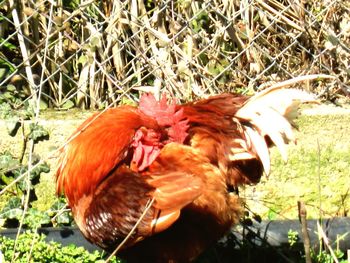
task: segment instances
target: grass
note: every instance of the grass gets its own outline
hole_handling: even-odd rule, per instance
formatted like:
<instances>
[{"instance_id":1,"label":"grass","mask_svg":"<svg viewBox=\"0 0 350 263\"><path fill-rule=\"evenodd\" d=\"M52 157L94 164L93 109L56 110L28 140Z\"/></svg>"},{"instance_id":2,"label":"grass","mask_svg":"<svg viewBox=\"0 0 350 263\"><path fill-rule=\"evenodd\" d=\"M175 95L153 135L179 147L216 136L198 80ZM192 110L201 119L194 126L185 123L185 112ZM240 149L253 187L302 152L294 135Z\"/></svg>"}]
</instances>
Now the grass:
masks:
<instances>
[{"instance_id":1,"label":"grass","mask_svg":"<svg viewBox=\"0 0 350 263\"><path fill-rule=\"evenodd\" d=\"M300 117L298 121L299 130L296 135L298 139L297 145L293 145L289 146L289 159L287 163L283 162L276 149L272 149L272 164L271 173L268 178L264 177L258 185L253 187L247 187L245 191L245 195L247 199L248 206L264 218L287 218L292 219L298 217L297 204L297 200L302 200L306 203L308 211L308 217L313 218L339 216L344 216L348 215L350 207L350 186L349 182L350 176L350 142L348 138L350 131L350 115L313 115Z\"/></svg>"}]
</instances>

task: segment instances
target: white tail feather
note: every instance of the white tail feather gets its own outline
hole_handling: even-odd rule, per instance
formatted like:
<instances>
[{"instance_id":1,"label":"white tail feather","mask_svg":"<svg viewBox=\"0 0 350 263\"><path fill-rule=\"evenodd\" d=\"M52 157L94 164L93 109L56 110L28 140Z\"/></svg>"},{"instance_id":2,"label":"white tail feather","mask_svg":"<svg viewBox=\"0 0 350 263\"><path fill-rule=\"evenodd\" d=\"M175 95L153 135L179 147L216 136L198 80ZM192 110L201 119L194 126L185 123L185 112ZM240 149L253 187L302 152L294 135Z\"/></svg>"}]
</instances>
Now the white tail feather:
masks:
<instances>
[{"instance_id":1,"label":"white tail feather","mask_svg":"<svg viewBox=\"0 0 350 263\"><path fill-rule=\"evenodd\" d=\"M301 104L306 103L318 103L313 95L304 91L296 89L286 89L285 87L301 81L310 80L320 78L332 78L334 77L323 75L310 75L299 77L294 79L279 83L251 97L236 114L235 117L243 123L250 123L246 125L242 125L245 135L251 147L248 151L253 152L261 160L265 173L268 174L270 170L270 159L268 146L266 142L266 137L269 137L279 150L283 159L287 161L287 153L286 146L290 141L295 142L295 138L292 129L293 121L298 115L298 109ZM234 155L230 159L235 160Z\"/></svg>"},{"instance_id":2,"label":"white tail feather","mask_svg":"<svg viewBox=\"0 0 350 263\"><path fill-rule=\"evenodd\" d=\"M245 134L248 139L250 140L255 152L260 159L263 165L264 170L266 174L269 174L270 170L270 159L269 152L265 139L257 132L253 129L247 126L245 130Z\"/></svg>"},{"instance_id":3,"label":"white tail feather","mask_svg":"<svg viewBox=\"0 0 350 263\"><path fill-rule=\"evenodd\" d=\"M313 95L307 92L301 90L295 89L288 89L280 88L278 89L273 89L262 92L263 94L259 93L251 98L247 102L236 114L237 117L242 119L251 120L255 118L257 114L259 114L265 109L270 109L274 110L286 118L291 121L297 117L297 111L301 103L318 103Z\"/></svg>"}]
</instances>

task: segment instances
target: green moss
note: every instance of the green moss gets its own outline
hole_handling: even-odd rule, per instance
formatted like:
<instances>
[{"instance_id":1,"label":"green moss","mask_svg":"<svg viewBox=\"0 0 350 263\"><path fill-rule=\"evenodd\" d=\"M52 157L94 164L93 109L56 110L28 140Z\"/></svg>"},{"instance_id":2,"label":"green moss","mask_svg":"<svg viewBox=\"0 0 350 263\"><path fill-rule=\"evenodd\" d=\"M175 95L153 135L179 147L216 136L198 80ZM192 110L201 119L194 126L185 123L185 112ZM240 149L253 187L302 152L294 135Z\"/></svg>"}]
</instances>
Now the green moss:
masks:
<instances>
[{"instance_id":1,"label":"green moss","mask_svg":"<svg viewBox=\"0 0 350 263\"><path fill-rule=\"evenodd\" d=\"M290 145L288 149L288 162L284 163L276 149L272 148L272 166L269 178L263 178L261 183L251 189L247 188L245 192L249 206L253 207L255 211L261 214L264 218L268 218L272 211L277 211L277 218L297 218L298 214L297 209L297 201L302 200L306 203L308 211L308 217L312 218L336 216L343 216L347 215L350 209L350 142L349 138L350 130L350 116L344 115L318 115L314 116L303 116L298 120L299 132L295 132L298 139L297 145Z\"/></svg>"},{"instance_id":2,"label":"green moss","mask_svg":"<svg viewBox=\"0 0 350 263\"><path fill-rule=\"evenodd\" d=\"M57 200L56 193L55 195L56 189L56 187L54 179L52 176L44 175L42 175L40 179L40 183L35 187L35 192L37 199L37 200L32 203L33 208L35 208L41 211L45 211L49 209Z\"/></svg>"}]
</instances>

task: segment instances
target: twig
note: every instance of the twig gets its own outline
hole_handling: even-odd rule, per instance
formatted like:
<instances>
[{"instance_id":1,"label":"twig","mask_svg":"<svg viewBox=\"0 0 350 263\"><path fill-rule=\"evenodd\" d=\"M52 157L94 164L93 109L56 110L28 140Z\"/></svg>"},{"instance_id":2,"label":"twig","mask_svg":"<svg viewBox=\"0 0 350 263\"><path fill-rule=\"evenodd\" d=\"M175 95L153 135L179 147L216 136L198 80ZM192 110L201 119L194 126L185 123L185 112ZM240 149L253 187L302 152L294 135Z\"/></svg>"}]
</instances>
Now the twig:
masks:
<instances>
[{"instance_id":1,"label":"twig","mask_svg":"<svg viewBox=\"0 0 350 263\"><path fill-rule=\"evenodd\" d=\"M15 25L17 22L18 32L19 30L18 38L19 40L23 58L26 62L26 72L28 77L32 95L33 99L36 103L35 114L35 122L37 122L39 117L40 109L40 98L42 91L43 81L44 75L44 71L42 72L40 80L40 85L38 88L38 94L36 94L36 87L34 83L28 55L27 50L25 46L23 35L22 35L16 9L14 9L12 13L13 13L13 18ZM28 171L25 176L26 184L26 194L25 199L23 205L23 211L17 233L13 250L16 251L19 236L21 232L26 214L29 208L30 194L31 189L32 185L30 176L33 169L33 159L34 146L35 144L34 139L30 139L30 144L28 160ZM49 39L47 38L45 42L44 57L44 61L43 65L45 69L46 60L46 56L48 48ZM48 26L48 31L50 31L52 23L53 11L53 4L51 4L50 13L50 22ZM14 253L12 259L14 261L16 253ZM26 136L24 135L25 140L24 143L26 146ZM22 130L24 131L24 126L22 126ZM33 252L31 248L30 253ZM29 258L32 256L29 254ZM23 156L21 158L23 161Z\"/></svg>"},{"instance_id":2,"label":"twig","mask_svg":"<svg viewBox=\"0 0 350 263\"><path fill-rule=\"evenodd\" d=\"M287 87L296 84L300 82L313 80L316 79L335 79L335 77L330 75L318 74L311 74L313 75L308 75L300 76L290 79L289 79L285 81L279 82L269 87L269 89L276 89L282 87Z\"/></svg>"},{"instance_id":3,"label":"twig","mask_svg":"<svg viewBox=\"0 0 350 263\"><path fill-rule=\"evenodd\" d=\"M58 57L59 59L64 58L64 53L65 51L63 45L63 34L61 30L60 30L58 34ZM59 72L58 91L58 104L61 105L63 96L63 75L62 71ZM58 0L58 13L59 17L63 17L63 13L62 0Z\"/></svg>"},{"instance_id":4,"label":"twig","mask_svg":"<svg viewBox=\"0 0 350 263\"><path fill-rule=\"evenodd\" d=\"M25 217L29 207L29 203L31 187L32 186L30 178L30 173L33 169L32 168L32 156L34 149L34 141L32 138L30 141L30 145L28 163L28 172L25 179L26 181L26 194L23 206L23 210L21 218L19 221L19 225L18 230L16 236L15 243L13 249L14 251L15 252L18 244L19 236L21 234L21 230L23 226ZM17 253L14 253L11 262L14 262L14 259L16 254Z\"/></svg>"},{"instance_id":5,"label":"twig","mask_svg":"<svg viewBox=\"0 0 350 263\"><path fill-rule=\"evenodd\" d=\"M21 151L20 155L19 160L22 165L24 157L27 147L28 137L27 135L26 137L24 125L24 121L25 120L21 119L21 124L22 140L22 144Z\"/></svg>"},{"instance_id":6,"label":"twig","mask_svg":"<svg viewBox=\"0 0 350 263\"><path fill-rule=\"evenodd\" d=\"M317 169L318 175L318 181L319 199L319 218L322 223L322 192L321 181L321 177L320 166L321 168L320 161L321 151L319 141L317 138L317 143L318 161L318 171Z\"/></svg>"},{"instance_id":7,"label":"twig","mask_svg":"<svg viewBox=\"0 0 350 263\"><path fill-rule=\"evenodd\" d=\"M152 199L148 201L144 210L142 214L138 220L128 234L123 240L111 254L107 259L106 262L107 263L111 260L111 258L117 254L118 252L129 239L136 229L141 222L144 217L149 210L153 204L155 200L154 196Z\"/></svg>"},{"instance_id":8,"label":"twig","mask_svg":"<svg viewBox=\"0 0 350 263\"><path fill-rule=\"evenodd\" d=\"M264 8L268 11L275 15L278 19L279 18L292 27L302 32L304 31L302 27L301 27L297 24L285 16L280 12L270 6L261 0L257 0L258 3Z\"/></svg>"},{"instance_id":9,"label":"twig","mask_svg":"<svg viewBox=\"0 0 350 263\"><path fill-rule=\"evenodd\" d=\"M18 33L17 35L19 44L23 59L23 62L25 67L25 71L28 79L29 85L34 101L36 101L36 97L37 97L35 88L36 86L34 82L33 72L32 72L27 49L25 43L23 35L21 28L21 26L16 8L13 8L12 13L13 21Z\"/></svg>"},{"instance_id":10,"label":"twig","mask_svg":"<svg viewBox=\"0 0 350 263\"><path fill-rule=\"evenodd\" d=\"M321 236L323 240L324 243L328 249L335 263L339 263L339 262L332 248L329 244L329 241L324 231L318 221L317 220L317 224L318 232ZM348 258L349 260L349 257Z\"/></svg>"},{"instance_id":11,"label":"twig","mask_svg":"<svg viewBox=\"0 0 350 263\"><path fill-rule=\"evenodd\" d=\"M61 208L60 209L55 211L56 214L51 218L51 221L53 225L57 224L56 219L57 218L65 212L68 212L72 210L66 207L68 207L67 203L66 205Z\"/></svg>"},{"instance_id":12,"label":"twig","mask_svg":"<svg viewBox=\"0 0 350 263\"><path fill-rule=\"evenodd\" d=\"M310 245L310 239L307 228L307 222L306 217L307 213L305 205L302 201L298 201L298 208L299 220L301 224L302 235L304 242L305 258L305 262L308 263L312 263L310 251L311 246Z\"/></svg>"}]
</instances>

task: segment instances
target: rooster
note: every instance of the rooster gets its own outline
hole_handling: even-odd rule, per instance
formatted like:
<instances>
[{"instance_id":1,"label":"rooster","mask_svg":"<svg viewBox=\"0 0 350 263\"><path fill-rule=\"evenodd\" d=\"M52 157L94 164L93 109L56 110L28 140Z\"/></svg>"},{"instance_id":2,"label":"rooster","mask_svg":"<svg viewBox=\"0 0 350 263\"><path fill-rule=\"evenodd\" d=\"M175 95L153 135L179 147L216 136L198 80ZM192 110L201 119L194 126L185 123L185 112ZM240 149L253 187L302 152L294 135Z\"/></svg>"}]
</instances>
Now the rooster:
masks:
<instances>
[{"instance_id":1,"label":"rooster","mask_svg":"<svg viewBox=\"0 0 350 263\"><path fill-rule=\"evenodd\" d=\"M142 95L138 107L121 106L98 113L87 119L72 135L62 150L56 177L57 183L57 192L65 194L76 223L85 237L91 242L111 252L119 245L121 249L119 256L126 258L128 262L141 262L146 259L150 262L190 262L197 258L201 253L228 232L232 226L238 222L242 211L242 205L236 190L241 184L256 184L264 173L268 174L270 169L269 147L276 144L284 159L287 157L285 145L289 142L295 140L292 129L298 106L305 102L315 102L314 96L301 90L273 87L251 97L234 94L222 94L186 104L179 105L163 96L158 102L151 94Z\"/></svg>"}]
</instances>

